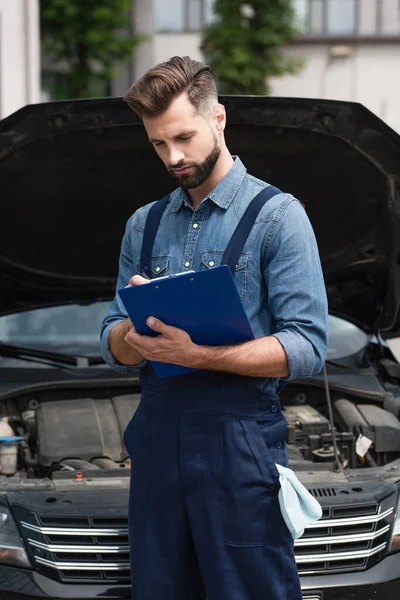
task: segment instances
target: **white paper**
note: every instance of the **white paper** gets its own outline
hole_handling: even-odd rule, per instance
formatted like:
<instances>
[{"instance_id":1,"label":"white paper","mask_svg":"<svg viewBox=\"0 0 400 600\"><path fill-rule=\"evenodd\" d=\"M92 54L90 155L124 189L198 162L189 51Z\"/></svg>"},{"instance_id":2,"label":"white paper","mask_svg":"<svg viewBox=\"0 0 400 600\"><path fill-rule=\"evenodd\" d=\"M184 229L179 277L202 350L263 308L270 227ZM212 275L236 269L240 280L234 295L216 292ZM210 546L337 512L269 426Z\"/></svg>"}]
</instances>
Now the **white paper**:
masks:
<instances>
[{"instance_id":1,"label":"white paper","mask_svg":"<svg viewBox=\"0 0 400 600\"><path fill-rule=\"evenodd\" d=\"M356 442L356 452L358 456L363 457L365 456L369 449L372 444L372 441L368 438L367 437L360 434Z\"/></svg>"}]
</instances>

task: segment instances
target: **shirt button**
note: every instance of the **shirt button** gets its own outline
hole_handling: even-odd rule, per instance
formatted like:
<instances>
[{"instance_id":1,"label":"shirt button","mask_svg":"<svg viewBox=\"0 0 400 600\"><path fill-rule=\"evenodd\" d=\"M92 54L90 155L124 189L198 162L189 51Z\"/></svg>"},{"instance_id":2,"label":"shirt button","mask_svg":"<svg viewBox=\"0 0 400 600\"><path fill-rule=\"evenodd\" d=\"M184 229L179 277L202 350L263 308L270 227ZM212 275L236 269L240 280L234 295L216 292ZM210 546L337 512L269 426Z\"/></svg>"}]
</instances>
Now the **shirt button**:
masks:
<instances>
[{"instance_id":1,"label":"shirt button","mask_svg":"<svg viewBox=\"0 0 400 600\"><path fill-rule=\"evenodd\" d=\"M280 441L279 440L276 444L276 449L281 449L282 447L282 442Z\"/></svg>"},{"instance_id":2,"label":"shirt button","mask_svg":"<svg viewBox=\"0 0 400 600\"><path fill-rule=\"evenodd\" d=\"M200 226L196 223L194 223L193 226L194 229L196 229Z\"/></svg>"},{"instance_id":3,"label":"shirt button","mask_svg":"<svg viewBox=\"0 0 400 600\"><path fill-rule=\"evenodd\" d=\"M271 411L274 412L278 411L277 410L277 406L276 405L272 405L271 407Z\"/></svg>"},{"instance_id":4,"label":"shirt button","mask_svg":"<svg viewBox=\"0 0 400 600\"><path fill-rule=\"evenodd\" d=\"M213 261L211 261L208 263L210 267L213 267L215 264L215 262Z\"/></svg>"},{"instance_id":5,"label":"shirt button","mask_svg":"<svg viewBox=\"0 0 400 600\"><path fill-rule=\"evenodd\" d=\"M190 262L185 262L184 266L187 267L191 266L190 265Z\"/></svg>"},{"instance_id":6,"label":"shirt button","mask_svg":"<svg viewBox=\"0 0 400 600\"><path fill-rule=\"evenodd\" d=\"M155 271L158 272L162 269L160 267L156 267Z\"/></svg>"}]
</instances>

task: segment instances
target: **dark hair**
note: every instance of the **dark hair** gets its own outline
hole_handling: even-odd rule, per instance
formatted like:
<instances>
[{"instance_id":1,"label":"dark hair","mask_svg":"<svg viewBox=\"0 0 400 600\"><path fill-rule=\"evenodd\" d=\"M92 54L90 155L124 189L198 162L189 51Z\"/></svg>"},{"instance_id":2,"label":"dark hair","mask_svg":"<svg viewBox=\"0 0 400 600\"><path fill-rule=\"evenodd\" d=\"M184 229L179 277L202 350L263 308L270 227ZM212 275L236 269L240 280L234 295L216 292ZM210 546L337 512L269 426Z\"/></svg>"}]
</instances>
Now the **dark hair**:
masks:
<instances>
[{"instance_id":1,"label":"dark hair","mask_svg":"<svg viewBox=\"0 0 400 600\"><path fill-rule=\"evenodd\" d=\"M217 87L209 66L194 60L187 56L181 57L175 56L166 62L161 63L150 69L137 81L130 87L123 99L128 105L140 118L157 116L163 113L170 105L175 98L186 92L190 101L197 111L207 111L211 106L212 101L218 102Z\"/></svg>"}]
</instances>

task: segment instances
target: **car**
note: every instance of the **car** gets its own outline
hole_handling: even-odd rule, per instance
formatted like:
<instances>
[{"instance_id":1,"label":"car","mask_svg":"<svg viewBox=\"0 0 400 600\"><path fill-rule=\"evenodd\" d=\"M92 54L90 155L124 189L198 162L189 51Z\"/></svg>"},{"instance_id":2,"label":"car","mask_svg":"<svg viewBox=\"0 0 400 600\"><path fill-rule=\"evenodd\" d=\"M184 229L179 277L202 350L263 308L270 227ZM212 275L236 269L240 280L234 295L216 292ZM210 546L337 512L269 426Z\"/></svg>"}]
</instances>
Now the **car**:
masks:
<instances>
[{"instance_id":1,"label":"car","mask_svg":"<svg viewBox=\"0 0 400 600\"><path fill-rule=\"evenodd\" d=\"M121 241L127 219L137 208L166 194L173 183L149 144L140 121L118 97L45 103L26 107L0 122L0 185L2 201L0 231L0 428L10 443L0 443L0 598L127 599L130 595L127 521L130 462L123 443L123 432L140 400L139 372L117 373L108 368L99 355L99 328L114 295ZM400 269L399 258L400 194L400 136L360 104L315 99L221 96L228 113L227 143L253 174L300 198L316 232L329 302L329 348L324 372L315 377L289 381L279 396L288 425L288 446L291 468L323 507L323 517L295 541L295 552L305 600L396 599L400 588L400 365L390 349L389 340L400 335ZM168 275L168 260L155 275Z\"/></svg>"}]
</instances>

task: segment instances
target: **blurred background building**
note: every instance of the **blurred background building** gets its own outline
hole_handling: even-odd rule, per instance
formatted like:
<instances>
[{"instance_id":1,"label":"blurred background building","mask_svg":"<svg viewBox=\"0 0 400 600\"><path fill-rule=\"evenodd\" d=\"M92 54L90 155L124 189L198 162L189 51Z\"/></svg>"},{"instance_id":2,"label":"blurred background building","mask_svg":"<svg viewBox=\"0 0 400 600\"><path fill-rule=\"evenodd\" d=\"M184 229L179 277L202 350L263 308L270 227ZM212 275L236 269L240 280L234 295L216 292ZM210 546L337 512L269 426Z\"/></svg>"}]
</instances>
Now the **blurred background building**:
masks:
<instances>
[{"instance_id":1,"label":"blurred background building","mask_svg":"<svg viewBox=\"0 0 400 600\"><path fill-rule=\"evenodd\" d=\"M301 34L283 48L284 55L304 58L304 67L295 75L284 75L270 80L272 95L331 98L361 102L395 129L400 131L400 0L293 0L297 11ZM104 95L122 96L133 81L151 66L176 54L186 54L198 59L203 59L201 48L203 28L215 19L213 8L215 0L132 0L132 28L135 32L147 34L148 39L137 47L132 61L118 65L118 75L110 81ZM63 78L62 68L55 68L48 56L42 53L40 74L39 0L0 0L0 119L26 104L53 99L54 82Z\"/></svg>"},{"instance_id":2,"label":"blurred background building","mask_svg":"<svg viewBox=\"0 0 400 600\"><path fill-rule=\"evenodd\" d=\"M0 118L7 116L24 105L39 102L41 98L40 87L40 45L39 22L39 0L0 0Z\"/></svg>"},{"instance_id":3,"label":"blurred background building","mask_svg":"<svg viewBox=\"0 0 400 600\"><path fill-rule=\"evenodd\" d=\"M304 34L284 51L289 55L302 55L305 59L305 68L295 77L284 76L273 84L274 95L293 96L307 96L348 100L362 103L394 128L400 130L400 0L297 0L297 6L304 23Z\"/></svg>"},{"instance_id":4,"label":"blurred background building","mask_svg":"<svg viewBox=\"0 0 400 600\"><path fill-rule=\"evenodd\" d=\"M400 0L294 0L302 33L296 40L284 49L285 54L305 59L305 66L296 76L287 75L270 80L273 95L330 98L361 102L400 132ZM124 67L112 86L113 94L122 95L131 82L146 71L149 67L174 55L187 54L194 58L202 59L201 45L202 31L205 25L213 20L213 0L135 0L134 17L136 30L149 34L149 41L138 47L133 63Z\"/></svg>"}]
</instances>

